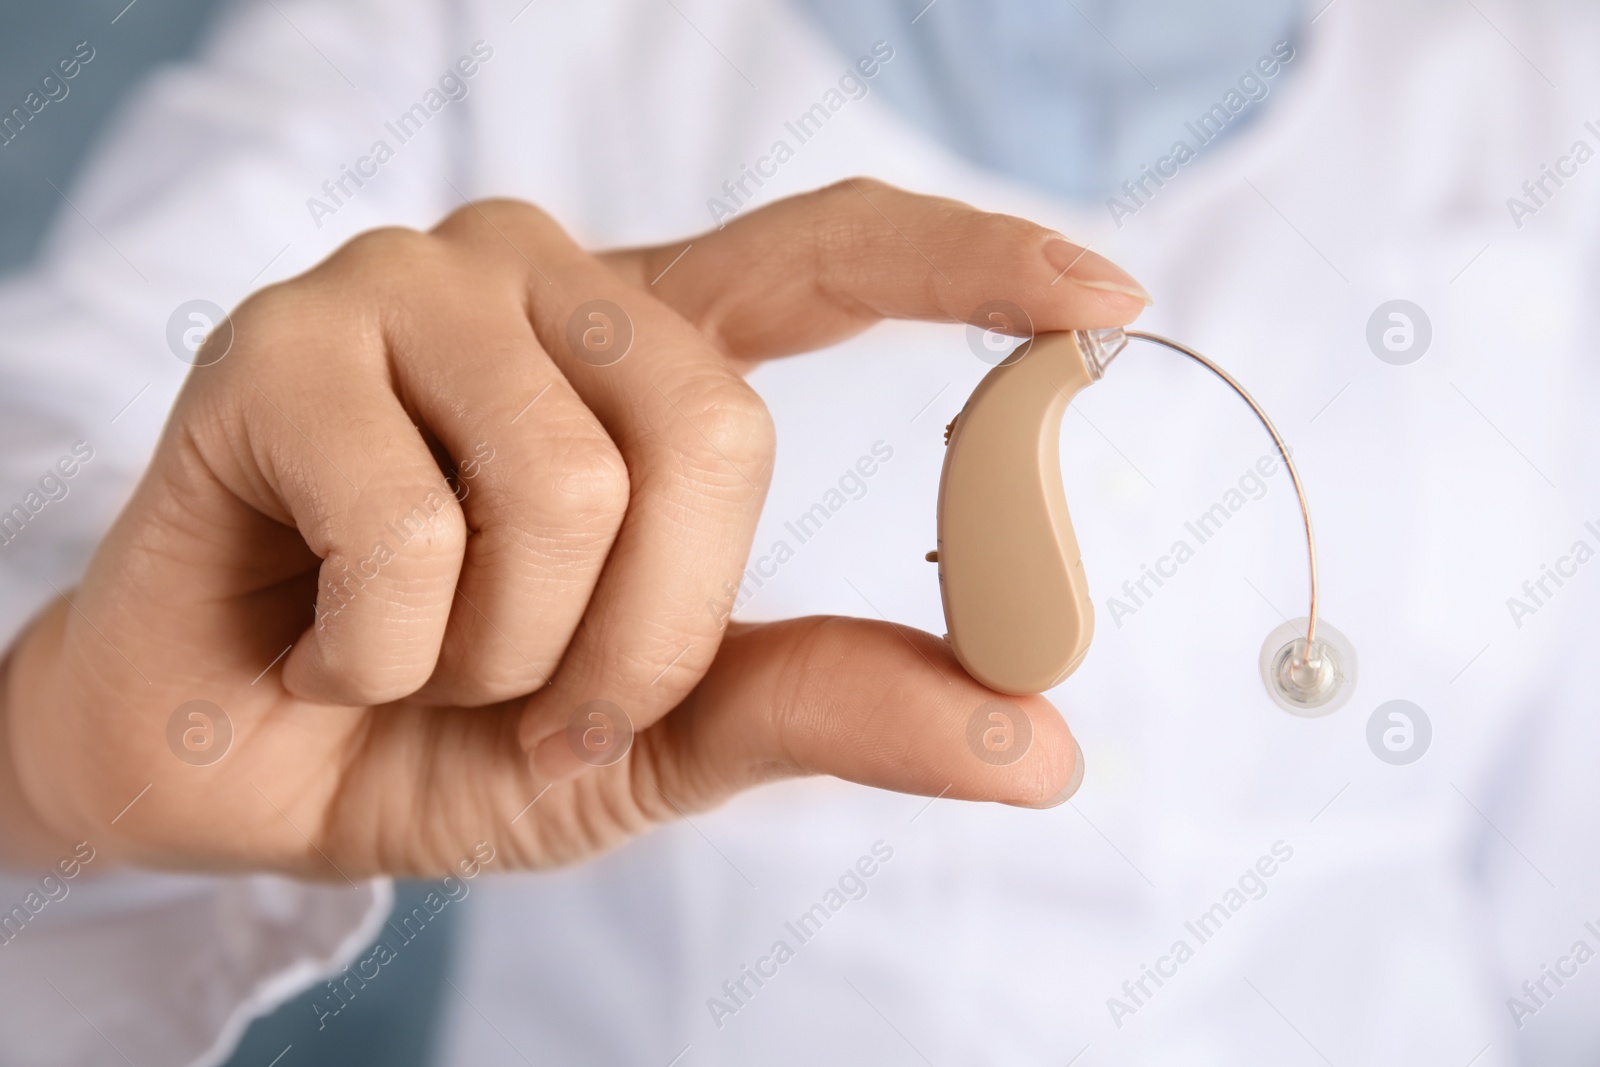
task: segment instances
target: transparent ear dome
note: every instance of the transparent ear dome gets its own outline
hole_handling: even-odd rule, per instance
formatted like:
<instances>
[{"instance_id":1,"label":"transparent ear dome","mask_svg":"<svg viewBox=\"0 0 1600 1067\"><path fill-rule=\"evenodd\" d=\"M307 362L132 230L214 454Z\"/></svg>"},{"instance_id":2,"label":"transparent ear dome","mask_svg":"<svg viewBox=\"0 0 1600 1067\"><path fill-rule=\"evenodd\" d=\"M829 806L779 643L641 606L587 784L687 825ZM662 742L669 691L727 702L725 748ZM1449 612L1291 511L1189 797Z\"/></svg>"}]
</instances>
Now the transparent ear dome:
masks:
<instances>
[{"instance_id":1,"label":"transparent ear dome","mask_svg":"<svg viewBox=\"0 0 1600 1067\"><path fill-rule=\"evenodd\" d=\"M1343 634L1319 618L1313 641L1309 646L1306 639L1308 620L1301 618L1286 622L1269 633L1260 652L1260 671L1269 697L1282 709L1302 717L1318 717L1333 713L1348 702L1356 686L1357 662L1354 648Z\"/></svg>"}]
</instances>

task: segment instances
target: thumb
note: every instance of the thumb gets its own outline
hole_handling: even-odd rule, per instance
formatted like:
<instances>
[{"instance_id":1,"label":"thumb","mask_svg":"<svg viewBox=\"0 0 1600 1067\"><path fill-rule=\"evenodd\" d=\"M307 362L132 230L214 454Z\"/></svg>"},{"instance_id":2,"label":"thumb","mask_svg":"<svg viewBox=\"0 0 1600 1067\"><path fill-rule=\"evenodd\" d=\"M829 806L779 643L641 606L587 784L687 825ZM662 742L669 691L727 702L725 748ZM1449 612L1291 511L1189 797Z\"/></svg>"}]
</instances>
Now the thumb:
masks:
<instances>
[{"instance_id":1,"label":"thumb","mask_svg":"<svg viewBox=\"0 0 1600 1067\"><path fill-rule=\"evenodd\" d=\"M926 633L887 623L843 617L813 617L731 629L706 677L682 705L639 736L633 775L653 776L655 788L682 810L711 808L736 792L773 779L820 773L900 792L1041 807L1063 803L1076 789L1084 773L1080 750L1062 718L1043 697L1001 695L965 675L945 641Z\"/></svg>"}]
</instances>

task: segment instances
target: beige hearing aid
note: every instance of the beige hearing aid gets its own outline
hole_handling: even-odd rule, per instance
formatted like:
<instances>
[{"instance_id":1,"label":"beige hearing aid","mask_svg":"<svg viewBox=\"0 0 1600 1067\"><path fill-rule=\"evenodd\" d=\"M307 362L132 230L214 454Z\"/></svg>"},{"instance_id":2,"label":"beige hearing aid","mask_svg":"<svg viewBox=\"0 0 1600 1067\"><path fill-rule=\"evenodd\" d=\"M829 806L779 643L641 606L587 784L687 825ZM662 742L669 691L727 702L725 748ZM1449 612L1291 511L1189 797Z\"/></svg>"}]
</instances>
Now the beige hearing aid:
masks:
<instances>
[{"instance_id":1,"label":"beige hearing aid","mask_svg":"<svg viewBox=\"0 0 1600 1067\"><path fill-rule=\"evenodd\" d=\"M949 640L960 663L975 679L998 691L1016 694L1044 692L1063 681L1086 656L1093 633L1093 611L1077 539L1071 524L1061 476L1059 442L1062 417L1073 396L1099 378L1109 357L1093 336L1065 332L1040 335L987 373L951 424L939 492L937 560Z\"/></svg>"},{"instance_id":2,"label":"beige hearing aid","mask_svg":"<svg viewBox=\"0 0 1600 1067\"><path fill-rule=\"evenodd\" d=\"M1195 350L1155 334L1111 329L1042 334L1020 345L984 377L948 428L938 503L938 549L927 558L937 562L949 642L966 672L992 689L1011 694L1040 693L1061 683L1085 659L1093 634L1093 611L1085 570L1063 490L1059 454L1061 422L1067 406L1082 389L1097 381L1132 337L1181 352L1219 376L1247 402L1271 435L1293 482L1304 521L1310 569L1309 616L1270 633L1261 658L1262 677L1274 702L1297 715L1322 715L1347 701L1356 669L1353 647L1329 625L1318 639L1315 545L1304 490L1285 443L1262 409L1234 378Z\"/></svg>"}]
</instances>

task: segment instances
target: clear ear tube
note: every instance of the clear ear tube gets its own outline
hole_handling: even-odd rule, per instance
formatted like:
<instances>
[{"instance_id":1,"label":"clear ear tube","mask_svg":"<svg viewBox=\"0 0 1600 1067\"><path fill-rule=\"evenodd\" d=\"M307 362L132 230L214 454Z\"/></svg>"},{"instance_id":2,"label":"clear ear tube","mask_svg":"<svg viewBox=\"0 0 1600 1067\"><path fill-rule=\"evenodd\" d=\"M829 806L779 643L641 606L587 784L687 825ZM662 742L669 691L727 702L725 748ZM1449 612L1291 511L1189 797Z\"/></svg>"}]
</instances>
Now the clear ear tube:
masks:
<instances>
[{"instance_id":1,"label":"clear ear tube","mask_svg":"<svg viewBox=\"0 0 1600 1067\"><path fill-rule=\"evenodd\" d=\"M1076 333L1092 379L1099 381L1111 361L1134 339L1166 347L1195 361L1223 380L1251 409L1274 441L1294 487L1304 526L1309 572L1309 606L1306 618L1288 621L1268 634L1260 655L1261 676L1270 698L1284 710L1307 717L1327 715L1347 702L1354 688L1357 665L1353 647L1341 633L1318 618L1318 579L1313 528L1303 484L1286 443L1260 405L1237 380L1202 354L1185 345L1153 333L1115 328Z\"/></svg>"}]
</instances>

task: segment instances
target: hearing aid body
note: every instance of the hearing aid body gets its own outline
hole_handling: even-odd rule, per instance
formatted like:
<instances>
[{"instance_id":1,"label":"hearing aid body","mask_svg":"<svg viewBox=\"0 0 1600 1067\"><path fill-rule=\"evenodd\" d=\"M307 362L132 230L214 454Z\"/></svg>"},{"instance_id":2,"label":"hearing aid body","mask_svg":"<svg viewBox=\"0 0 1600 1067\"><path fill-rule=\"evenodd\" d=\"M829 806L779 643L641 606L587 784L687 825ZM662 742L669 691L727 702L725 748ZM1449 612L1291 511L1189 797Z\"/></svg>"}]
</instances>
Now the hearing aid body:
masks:
<instances>
[{"instance_id":1,"label":"hearing aid body","mask_svg":"<svg viewBox=\"0 0 1600 1067\"><path fill-rule=\"evenodd\" d=\"M1099 378L1075 332L1042 334L1021 347L984 377L951 425L939 491L937 559L949 641L960 663L975 679L1002 693L1040 693L1062 682L1085 657L1093 634L1093 610L1077 540L1070 520L1061 477L1059 442L1062 417L1073 396Z\"/></svg>"}]
</instances>

